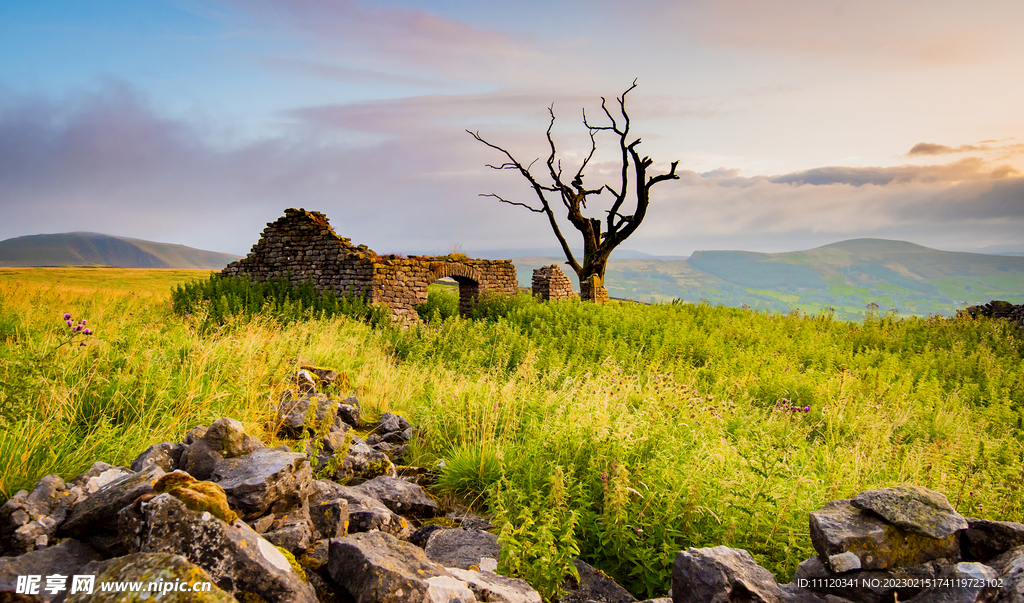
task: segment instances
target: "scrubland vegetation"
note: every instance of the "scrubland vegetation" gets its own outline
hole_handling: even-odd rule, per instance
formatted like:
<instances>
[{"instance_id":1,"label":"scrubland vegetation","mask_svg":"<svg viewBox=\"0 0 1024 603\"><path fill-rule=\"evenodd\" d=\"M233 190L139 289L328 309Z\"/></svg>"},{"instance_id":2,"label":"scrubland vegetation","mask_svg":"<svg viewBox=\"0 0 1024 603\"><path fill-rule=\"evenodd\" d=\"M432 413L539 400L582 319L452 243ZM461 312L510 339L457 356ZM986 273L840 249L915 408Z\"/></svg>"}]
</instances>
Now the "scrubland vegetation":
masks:
<instances>
[{"instance_id":1,"label":"scrubland vegetation","mask_svg":"<svg viewBox=\"0 0 1024 603\"><path fill-rule=\"evenodd\" d=\"M950 318L906 319L871 314L861 323L688 304L538 303L526 296L483 300L472 319L457 317L457 292L434 290L421 326L403 330L380 326L372 311L339 299L330 308L274 302L242 303L246 290L221 291L215 301L201 302L203 286L171 303L168 280L155 270L152 287L118 283L117 270L108 270L87 284L30 279L8 270L0 279L0 501L52 472L71 478L98 460L125 465L153 442L180 440L188 428L230 415L272 444L273 409L284 377L304 360L337 368L347 376L345 395L356 393L371 416L391 409L422 427L413 444L412 464L445 463L433 492L461 499L493 515L504 547L502 567L550 595L576 555L609 573L637 595L662 595L668 590L672 556L683 547L725 545L746 549L785 582L799 562L812 555L806 515L827 501L877 487L911 483L940 491L965 516L1024 521L1024 337L1003 321ZM71 330L85 318L92 334Z\"/></svg>"}]
</instances>

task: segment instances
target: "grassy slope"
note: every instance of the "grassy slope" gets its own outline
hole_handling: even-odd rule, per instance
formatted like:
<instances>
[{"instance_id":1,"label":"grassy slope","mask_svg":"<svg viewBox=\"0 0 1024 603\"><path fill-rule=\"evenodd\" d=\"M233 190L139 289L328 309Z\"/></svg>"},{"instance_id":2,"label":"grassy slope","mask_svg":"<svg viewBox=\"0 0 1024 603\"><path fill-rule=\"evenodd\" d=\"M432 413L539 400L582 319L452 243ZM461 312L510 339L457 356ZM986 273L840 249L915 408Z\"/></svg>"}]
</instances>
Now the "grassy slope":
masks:
<instances>
[{"instance_id":1,"label":"grassy slope","mask_svg":"<svg viewBox=\"0 0 1024 603\"><path fill-rule=\"evenodd\" d=\"M26 236L0 241L0 266L16 267L35 266L68 266L99 265L140 268L220 269L238 256L196 249L180 245L160 243L124 237L117 237L95 233L76 232L70 233Z\"/></svg>"},{"instance_id":2,"label":"grassy slope","mask_svg":"<svg viewBox=\"0 0 1024 603\"><path fill-rule=\"evenodd\" d=\"M65 271L57 278L43 278L41 270L0 272L0 460L0 500L51 472L70 478L97 460L124 465L154 442L179 440L188 428L229 414L274 444L272 406L284 377L301 357L342 370L370 414L393 408L425 428L413 446L415 464L445 457L448 467L441 485L495 512L507 553L502 565L548 593L576 553L609 572L639 595L665 594L673 554L682 547L726 545L747 548L783 581L811 553L805 515L825 502L872 488L911 482L941 491L966 515L1024 521L1022 406L1024 402L1024 343L1001 322L873 317L861 325L795 315L781 316L704 305L538 304L525 297L490 307L495 320L454 319L404 331L379 331L342 319L281 326L262 320L199 336L191 319L177 318L168 308L165 279L144 288L143 274L110 270ZM80 347L60 318L64 311L88 320L96 334ZM811 407L809 412L786 412L789 404Z\"/></svg>"}]
</instances>

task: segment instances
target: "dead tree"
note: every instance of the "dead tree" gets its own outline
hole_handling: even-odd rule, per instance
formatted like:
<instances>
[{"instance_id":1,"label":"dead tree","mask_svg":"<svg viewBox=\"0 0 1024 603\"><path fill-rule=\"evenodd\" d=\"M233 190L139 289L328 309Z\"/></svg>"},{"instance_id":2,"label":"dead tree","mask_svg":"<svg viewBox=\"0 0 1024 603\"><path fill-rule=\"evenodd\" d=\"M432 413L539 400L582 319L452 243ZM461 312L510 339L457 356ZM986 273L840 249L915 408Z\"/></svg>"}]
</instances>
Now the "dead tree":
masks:
<instances>
[{"instance_id":1,"label":"dead tree","mask_svg":"<svg viewBox=\"0 0 1024 603\"><path fill-rule=\"evenodd\" d=\"M509 160L500 165L486 165L498 170L515 170L526 178L538 197L540 208L532 204L512 201L492 193L480 195L497 198L502 203L523 207L533 212L545 214L566 256L568 264L580 279L582 298L600 302L607 300L607 293L603 283L608 260L612 251L636 231L646 216L650 200L650 189L658 182L680 178L675 173L679 161L672 162L670 172L648 178L647 169L654 163L648 156L641 159L635 148L641 143L639 138L628 142L630 119L625 108L625 96L636 87L636 80L617 100L622 121L621 126L607 108L604 96L601 106L611 125L591 125L583 111L583 123L588 128L591 141L591 151L574 174L568 185L564 182L561 161L556 159L556 150L552 135L552 129L555 119L553 105L549 107L550 120L546 137L551 151L546 163L552 184L541 184L529 170L539 158L525 166L511 155L509 151L482 138L479 133L467 130L475 139L505 155ZM592 190L585 187L583 172L596 150L596 133L607 130L617 136L621 153L621 179L617 189L607 184ZM558 197L566 211L568 220L583 236L584 249L582 263L576 260L557 222L549 195ZM583 215L589 195L599 195L605 190L615 197L604 221ZM635 208L631 214L622 213L631 191L635 197ZM630 192L630 164L634 173L633 188Z\"/></svg>"}]
</instances>

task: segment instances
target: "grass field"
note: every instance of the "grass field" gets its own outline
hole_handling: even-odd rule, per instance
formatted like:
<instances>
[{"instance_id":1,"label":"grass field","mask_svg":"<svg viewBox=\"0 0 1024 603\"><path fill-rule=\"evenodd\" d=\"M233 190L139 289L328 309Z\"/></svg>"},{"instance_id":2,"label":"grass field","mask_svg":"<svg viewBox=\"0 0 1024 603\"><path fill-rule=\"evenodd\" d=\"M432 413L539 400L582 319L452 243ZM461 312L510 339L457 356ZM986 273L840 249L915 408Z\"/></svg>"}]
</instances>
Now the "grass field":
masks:
<instances>
[{"instance_id":1,"label":"grass field","mask_svg":"<svg viewBox=\"0 0 1024 603\"><path fill-rule=\"evenodd\" d=\"M52 472L70 479L97 460L125 465L152 443L179 440L190 427L231 415L271 445L272 408L284 376L305 360L338 368L361 400L370 416L389 409L403 414L424 429L413 444L413 463L447 462L435 491L462 499L493 515L504 546L501 566L551 596L574 556L581 556L645 598L668 591L673 554L684 547L727 545L746 549L785 582L799 562L812 555L806 514L828 501L877 487L912 483L940 491L966 516L1024 521L1024 338L1001 321L869 315L862 323L687 304L539 303L526 296L482 303L476 319L440 316L415 329L376 328L344 317L281 323L268 316L233 320L203 333L196 317L175 314L169 300L170 285L208 272L90 269L0 270L0 501ZM93 334L70 333L63 314L86 320ZM434 308L451 307L456 291L434 289Z\"/></svg>"}]
</instances>

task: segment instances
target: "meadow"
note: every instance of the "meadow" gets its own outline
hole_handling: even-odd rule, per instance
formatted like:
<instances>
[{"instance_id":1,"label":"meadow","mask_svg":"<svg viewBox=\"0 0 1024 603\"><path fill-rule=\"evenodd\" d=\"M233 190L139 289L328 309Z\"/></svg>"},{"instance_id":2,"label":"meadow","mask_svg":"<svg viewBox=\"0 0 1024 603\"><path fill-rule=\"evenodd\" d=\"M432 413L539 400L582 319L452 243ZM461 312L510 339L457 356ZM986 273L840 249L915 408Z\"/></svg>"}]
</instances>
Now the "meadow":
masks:
<instances>
[{"instance_id":1,"label":"meadow","mask_svg":"<svg viewBox=\"0 0 1024 603\"><path fill-rule=\"evenodd\" d=\"M829 315L780 314L696 304L541 303L525 297L484 299L471 318L453 317L456 292L434 287L422 326L400 330L345 316L281 318L269 310L250 316L226 314L212 326L203 311L174 312L169 287L210 273L100 269L0 270L0 501L53 472L70 479L98 460L125 465L152 443L179 440L190 427L230 415L273 445L273 409L285 376L303 361L332 366L345 374L345 394L356 393L369 416L396 411L422 427L412 446L411 464L445 464L433 492L492 514L503 544L502 571L525 577L546 596L552 596L576 555L607 572L641 598L667 593L673 555L682 548L723 545L747 549L781 581L788 581L799 562L813 555L806 515L826 502L872 488L913 483L942 492L963 515L1024 522L1024 338L1006 322L955 317L904 318L869 313L860 324L835 320ZM86 320L92 335L71 331L63 316Z\"/></svg>"}]
</instances>

